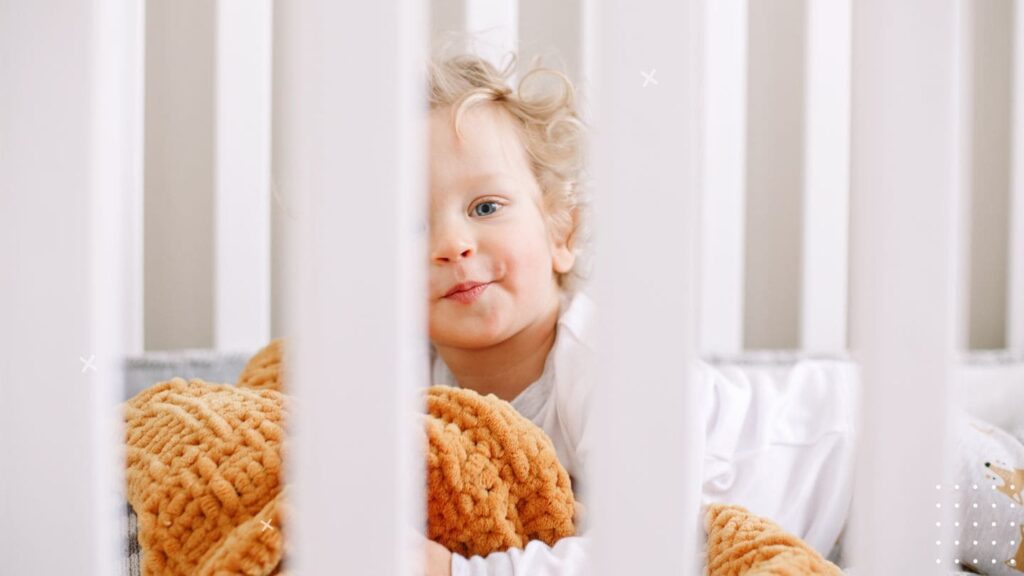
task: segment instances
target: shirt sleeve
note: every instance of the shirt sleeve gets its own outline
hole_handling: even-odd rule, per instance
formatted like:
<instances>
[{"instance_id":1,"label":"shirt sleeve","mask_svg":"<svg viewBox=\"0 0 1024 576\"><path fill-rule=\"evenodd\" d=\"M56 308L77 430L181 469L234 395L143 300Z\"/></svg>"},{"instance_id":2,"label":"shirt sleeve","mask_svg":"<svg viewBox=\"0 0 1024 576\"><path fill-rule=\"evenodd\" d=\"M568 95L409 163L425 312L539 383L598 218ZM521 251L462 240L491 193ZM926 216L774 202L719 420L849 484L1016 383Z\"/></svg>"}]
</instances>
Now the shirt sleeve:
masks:
<instances>
[{"instance_id":1,"label":"shirt sleeve","mask_svg":"<svg viewBox=\"0 0 1024 576\"><path fill-rule=\"evenodd\" d=\"M741 505L756 514L769 518L791 533L801 538L823 555L829 554L840 534L847 517L852 497L857 373L853 362L805 360L781 366L732 366L720 369L702 363L703 383L710 388L706 397L706 448L702 505L714 502Z\"/></svg>"},{"instance_id":2,"label":"shirt sleeve","mask_svg":"<svg viewBox=\"0 0 1024 576\"><path fill-rule=\"evenodd\" d=\"M475 556L468 558L454 553L452 557L452 576L580 576L588 573L586 562L590 539L585 536L576 536L559 539L552 547L539 540L530 541L524 549L512 548L505 552L495 552L485 557Z\"/></svg>"}]
</instances>

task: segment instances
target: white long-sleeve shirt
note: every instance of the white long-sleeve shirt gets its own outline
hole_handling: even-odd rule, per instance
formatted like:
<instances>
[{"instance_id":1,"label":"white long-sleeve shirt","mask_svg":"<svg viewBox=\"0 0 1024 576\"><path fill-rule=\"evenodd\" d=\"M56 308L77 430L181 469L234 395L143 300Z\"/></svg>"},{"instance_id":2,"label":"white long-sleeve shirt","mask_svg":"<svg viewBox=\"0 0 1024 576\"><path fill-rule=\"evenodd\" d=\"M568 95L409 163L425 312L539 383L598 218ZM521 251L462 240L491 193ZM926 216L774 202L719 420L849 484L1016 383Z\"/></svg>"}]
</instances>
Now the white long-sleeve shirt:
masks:
<instances>
[{"instance_id":1,"label":"white long-sleeve shirt","mask_svg":"<svg viewBox=\"0 0 1024 576\"><path fill-rule=\"evenodd\" d=\"M855 384L856 376L851 363L804 360L792 365L717 368L700 361L697 381L708 388L705 392L706 441L702 503L719 502L743 505L753 513L770 518L826 556L837 540L846 518L852 494ZM582 378L584 364L593 352L594 302L582 291L574 295L562 294L555 340L540 378L510 402L519 413L541 427L552 440L559 460L573 480L574 491L578 489L594 433L587 428L588 401L595 382ZM586 573L589 543L585 520L578 528L581 535L561 539L553 546L533 540L524 548L469 558L453 554L452 576L574 576ZM455 377L431 346L432 383L458 387Z\"/></svg>"}]
</instances>

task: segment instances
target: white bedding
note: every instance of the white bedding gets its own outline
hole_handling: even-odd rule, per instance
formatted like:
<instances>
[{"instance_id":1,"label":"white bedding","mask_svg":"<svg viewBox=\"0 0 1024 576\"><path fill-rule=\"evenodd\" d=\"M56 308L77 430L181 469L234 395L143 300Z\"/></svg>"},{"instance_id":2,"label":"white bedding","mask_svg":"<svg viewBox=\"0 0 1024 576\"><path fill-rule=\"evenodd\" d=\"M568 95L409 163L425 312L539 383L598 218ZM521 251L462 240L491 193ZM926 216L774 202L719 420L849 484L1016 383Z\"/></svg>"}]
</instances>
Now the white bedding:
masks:
<instances>
[{"instance_id":1,"label":"white bedding","mask_svg":"<svg viewBox=\"0 0 1024 576\"><path fill-rule=\"evenodd\" d=\"M1004 353L977 353L965 356L953 387L954 401L973 416L991 423L1010 432L1024 443L1024 421L1019 413L1024 406L1024 358ZM126 364L126 397L132 396L144 387L141 383L157 381L175 375L185 375L217 381L233 381L248 355L244 353L220 354L208 351L188 351L184 353L156 353L129 360ZM811 356L791 351L746 353L734 356L707 358L710 363L729 372L739 371L756 375L757 380L783 377L796 361L809 358L834 364L832 374L846 378L857 368L845 355ZM141 556L134 538L135 523L130 508L126 506L124 576L134 576L140 573L138 563ZM854 568L845 567L841 540L832 549L828 558L840 564L848 576L863 576ZM960 570L950 569L947 574L973 574L968 567Z\"/></svg>"}]
</instances>

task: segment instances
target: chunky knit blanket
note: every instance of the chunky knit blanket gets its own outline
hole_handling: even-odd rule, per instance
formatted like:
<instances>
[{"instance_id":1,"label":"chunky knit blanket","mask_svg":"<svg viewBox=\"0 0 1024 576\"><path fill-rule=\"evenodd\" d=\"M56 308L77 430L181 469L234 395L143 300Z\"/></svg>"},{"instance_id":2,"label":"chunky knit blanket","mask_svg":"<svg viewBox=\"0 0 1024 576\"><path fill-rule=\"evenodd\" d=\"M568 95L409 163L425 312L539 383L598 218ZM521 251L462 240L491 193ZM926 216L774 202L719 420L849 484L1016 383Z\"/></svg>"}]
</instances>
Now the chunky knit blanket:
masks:
<instances>
[{"instance_id":1,"label":"chunky knit blanket","mask_svg":"<svg viewBox=\"0 0 1024 576\"><path fill-rule=\"evenodd\" d=\"M126 451L127 498L138 516L138 540L143 552L142 575L282 574L285 542L281 531L287 519L285 495L282 484L282 448L284 444L284 423L288 400L261 366L270 354L265 350L251 360L237 386L177 378L151 386L124 404Z\"/></svg>"},{"instance_id":2,"label":"chunky knit blanket","mask_svg":"<svg viewBox=\"0 0 1024 576\"><path fill-rule=\"evenodd\" d=\"M282 343L278 339L253 356L234 386L177 378L151 386L124 404L128 499L138 517L138 539L143 552L143 575L288 575L288 548L285 533L290 513L282 472L283 453L287 450L285 427L289 404L282 367ZM559 463L551 441L543 431L494 395L482 396L470 390L437 386L425 389L426 413L423 417L427 462L427 537L464 556L524 547L532 539L551 544L576 533L574 514L577 508L568 475ZM708 573L713 576L815 574L842 574L803 542L739 507L713 505L706 510Z\"/></svg>"},{"instance_id":3,"label":"chunky knit blanket","mask_svg":"<svg viewBox=\"0 0 1024 576\"><path fill-rule=\"evenodd\" d=\"M768 519L754 515L741 506L714 504L707 507L704 518L704 525L707 536L707 563L706 574L713 576L841 576L842 572L836 565L823 559L816 551L799 538L786 532Z\"/></svg>"}]
</instances>

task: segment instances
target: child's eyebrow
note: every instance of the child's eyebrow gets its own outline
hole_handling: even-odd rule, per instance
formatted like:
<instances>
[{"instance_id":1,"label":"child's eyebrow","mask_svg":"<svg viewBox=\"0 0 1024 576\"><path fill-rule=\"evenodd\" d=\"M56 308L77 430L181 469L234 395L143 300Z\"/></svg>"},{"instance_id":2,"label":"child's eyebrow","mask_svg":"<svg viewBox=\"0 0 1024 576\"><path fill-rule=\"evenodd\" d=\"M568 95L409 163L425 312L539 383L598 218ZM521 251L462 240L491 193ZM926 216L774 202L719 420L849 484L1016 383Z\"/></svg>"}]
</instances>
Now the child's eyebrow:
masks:
<instances>
[{"instance_id":1,"label":"child's eyebrow","mask_svg":"<svg viewBox=\"0 0 1024 576\"><path fill-rule=\"evenodd\" d=\"M491 185L502 185L514 182L512 177L502 172L486 172L475 175L466 178L465 182L468 189L473 189L484 186Z\"/></svg>"}]
</instances>

